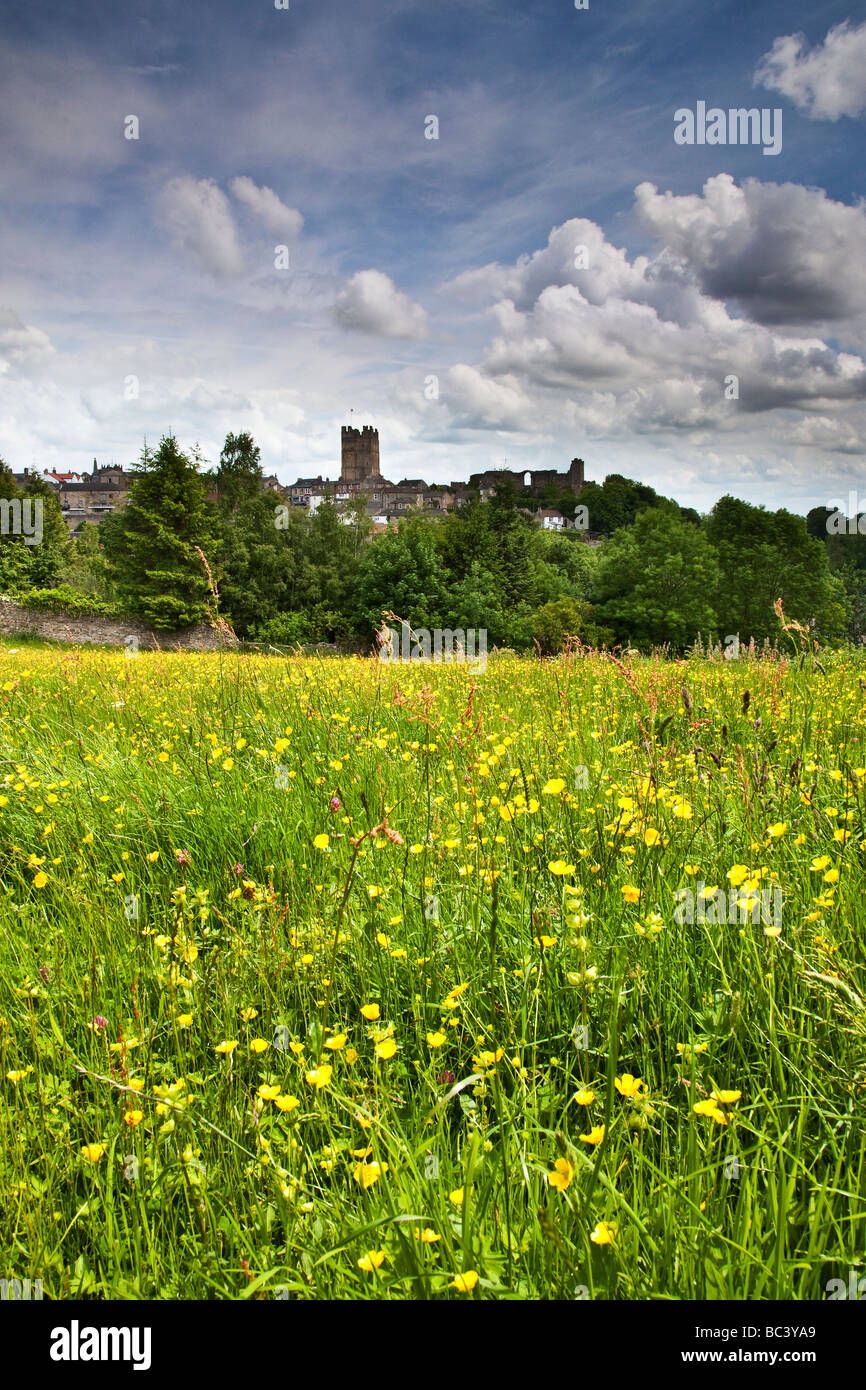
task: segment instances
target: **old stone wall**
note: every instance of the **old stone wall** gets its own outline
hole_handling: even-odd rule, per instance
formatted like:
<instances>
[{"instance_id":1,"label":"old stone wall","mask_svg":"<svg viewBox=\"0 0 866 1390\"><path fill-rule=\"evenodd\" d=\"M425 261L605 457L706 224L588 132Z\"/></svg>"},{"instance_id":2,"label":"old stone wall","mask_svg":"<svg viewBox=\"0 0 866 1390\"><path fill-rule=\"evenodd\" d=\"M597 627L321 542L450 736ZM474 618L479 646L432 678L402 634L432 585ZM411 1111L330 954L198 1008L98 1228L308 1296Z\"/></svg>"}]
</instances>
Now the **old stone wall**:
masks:
<instances>
[{"instance_id":1,"label":"old stone wall","mask_svg":"<svg viewBox=\"0 0 866 1390\"><path fill-rule=\"evenodd\" d=\"M7 598L0 598L0 636L28 634L75 645L94 644L127 647L132 645L129 638L135 638L142 649L182 649L194 651L210 651L220 648L220 635L216 628L205 622L182 630L156 632L145 623L134 619L120 619L94 615L75 617L24 607ZM226 637L221 640L226 646Z\"/></svg>"}]
</instances>

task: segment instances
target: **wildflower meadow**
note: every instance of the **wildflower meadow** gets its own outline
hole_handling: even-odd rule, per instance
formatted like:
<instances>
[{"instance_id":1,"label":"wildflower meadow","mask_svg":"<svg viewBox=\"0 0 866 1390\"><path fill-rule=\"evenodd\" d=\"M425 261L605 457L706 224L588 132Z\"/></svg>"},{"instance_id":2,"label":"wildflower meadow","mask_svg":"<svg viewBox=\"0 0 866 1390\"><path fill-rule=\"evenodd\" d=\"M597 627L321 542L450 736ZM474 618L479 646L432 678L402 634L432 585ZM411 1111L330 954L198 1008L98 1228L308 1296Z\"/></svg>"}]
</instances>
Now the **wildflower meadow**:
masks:
<instances>
[{"instance_id":1,"label":"wildflower meadow","mask_svg":"<svg viewBox=\"0 0 866 1390\"><path fill-rule=\"evenodd\" d=\"M576 650L549 661L494 652L476 675L463 665L302 656L86 650L7 642L0 649L0 1224L5 1278L41 1280L46 1297L118 1299L581 1300L818 1300L862 1270L866 1237L866 965L863 927L866 662L854 651L816 657L787 634L783 653L670 660Z\"/></svg>"}]
</instances>

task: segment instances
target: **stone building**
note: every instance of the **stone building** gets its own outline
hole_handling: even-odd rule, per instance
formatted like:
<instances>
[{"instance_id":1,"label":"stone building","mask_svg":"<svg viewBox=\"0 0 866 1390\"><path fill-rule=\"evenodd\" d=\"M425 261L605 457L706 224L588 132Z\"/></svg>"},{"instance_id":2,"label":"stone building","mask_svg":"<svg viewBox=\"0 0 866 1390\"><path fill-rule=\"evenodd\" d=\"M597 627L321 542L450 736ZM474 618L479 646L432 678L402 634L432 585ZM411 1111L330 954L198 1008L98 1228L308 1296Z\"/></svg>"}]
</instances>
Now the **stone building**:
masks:
<instances>
[{"instance_id":1,"label":"stone building","mask_svg":"<svg viewBox=\"0 0 866 1390\"><path fill-rule=\"evenodd\" d=\"M24 487L35 478L48 483L56 492L67 525L72 532L85 521L97 524L103 517L124 506L128 498L133 477L120 466L113 465L100 467L94 458L91 473L24 470L22 474L13 475L17 485Z\"/></svg>"},{"instance_id":2,"label":"stone building","mask_svg":"<svg viewBox=\"0 0 866 1390\"><path fill-rule=\"evenodd\" d=\"M341 433L341 482L356 484L366 480L380 477L378 430L370 426L364 426L361 430L343 425Z\"/></svg>"},{"instance_id":3,"label":"stone building","mask_svg":"<svg viewBox=\"0 0 866 1390\"><path fill-rule=\"evenodd\" d=\"M83 474L81 482L61 481L58 486L58 496L67 526L73 531L84 522L96 524L106 516L126 505L132 483L132 476L121 467L113 465L100 467L94 458L91 474Z\"/></svg>"}]
</instances>

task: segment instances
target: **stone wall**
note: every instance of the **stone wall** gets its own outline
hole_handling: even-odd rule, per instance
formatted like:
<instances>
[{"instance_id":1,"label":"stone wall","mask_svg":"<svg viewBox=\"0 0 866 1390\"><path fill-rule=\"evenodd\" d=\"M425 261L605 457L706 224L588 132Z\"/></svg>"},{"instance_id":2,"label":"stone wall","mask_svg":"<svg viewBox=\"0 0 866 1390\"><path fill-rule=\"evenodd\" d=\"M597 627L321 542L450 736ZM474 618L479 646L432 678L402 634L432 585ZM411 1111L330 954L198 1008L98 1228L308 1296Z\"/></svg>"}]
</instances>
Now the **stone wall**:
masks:
<instances>
[{"instance_id":1,"label":"stone wall","mask_svg":"<svg viewBox=\"0 0 866 1390\"><path fill-rule=\"evenodd\" d=\"M209 624L203 623L178 631L155 631L145 623L135 619L120 619L94 615L76 617L23 607L8 598L0 598L0 636L31 635L75 645L94 644L124 647L131 646L130 638L136 638L141 649L183 649L193 651L210 651L220 648L220 637L217 629Z\"/></svg>"}]
</instances>

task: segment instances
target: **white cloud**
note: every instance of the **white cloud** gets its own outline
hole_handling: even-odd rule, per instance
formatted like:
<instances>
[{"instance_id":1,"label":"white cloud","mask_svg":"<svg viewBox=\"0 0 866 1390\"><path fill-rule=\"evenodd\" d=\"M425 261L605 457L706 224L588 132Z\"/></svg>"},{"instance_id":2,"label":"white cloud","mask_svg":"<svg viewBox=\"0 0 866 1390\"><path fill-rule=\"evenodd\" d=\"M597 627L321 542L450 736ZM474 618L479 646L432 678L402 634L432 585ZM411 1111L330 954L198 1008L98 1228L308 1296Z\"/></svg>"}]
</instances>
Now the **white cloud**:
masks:
<instances>
[{"instance_id":1,"label":"white cloud","mask_svg":"<svg viewBox=\"0 0 866 1390\"><path fill-rule=\"evenodd\" d=\"M424 338L427 330L427 315L425 310L397 288L389 276L377 270L371 269L357 272L336 298L334 309L336 320L345 328L369 334L392 338Z\"/></svg>"},{"instance_id":2,"label":"white cloud","mask_svg":"<svg viewBox=\"0 0 866 1390\"><path fill-rule=\"evenodd\" d=\"M756 83L781 92L812 118L836 121L843 115L855 117L866 109L866 22L856 27L846 21L829 29L823 43L808 51L806 37L801 33L776 38L771 51L763 56L755 73Z\"/></svg>"},{"instance_id":3,"label":"white cloud","mask_svg":"<svg viewBox=\"0 0 866 1390\"><path fill-rule=\"evenodd\" d=\"M8 308L0 307L0 374L30 363L42 363L55 354L48 334L40 329L24 324L15 312Z\"/></svg>"},{"instance_id":4,"label":"white cloud","mask_svg":"<svg viewBox=\"0 0 866 1390\"><path fill-rule=\"evenodd\" d=\"M499 428L521 428L532 408L532 401L516 378L507 376L496 379L467 364L457 364L448 371L446 379L446 392L454 423L459 426L493 425Z\"/></svg>"},{"instance_id":5,"label":"white cloud","mask_svg":"<svg viewBox=\"0 0 866 1390\"><path fill-rule=\"evenodd\" d=\"M863 454L866 450L866 445L850 422L823 416L803 417L782 434L782 442L848 454Z\"/></svg>"},{"instance_id":6,"label":"white cloud","mask_svg":"<svg viewBox=\"0 0 866 1390\"><path fill-rule=\"evenodd\" d=\"M848 315L851 334L866 330L866 282L859 265L866 242L866 215L797 186L750 183L741 189L725 174L710 180L701 195L674 197L645 184L636 189L637 210L661 243L654 255L633 258L610 244L596 224L577 218L553 229L545 247L508 265L490 264L442 287L453 294L465 290L480 309L486 295L497 328L478 360L454 365L445 376L439 401L421 409L440 429L508 431L519 448L543 429L555 438L574 431L590 439L683 439L696 451L715 438L734 436L760 449L782 423L772 412L820 413L821 427L789 428L788 442L838 453L858 450L856 421L866 413L866 364L861 356L832 347L815 329L815 318ZM726 304L734 298L764 322L735 315ZM773 324L787 303L791 323ZM850 412L852 423L835 424L839 411Z\"/></svg>"},{"instance_id":7,"label":"white cloud","mask_svg":"<svg viewBox=\"0 0 866 1390\"><path fill-rule=\"evenodd\" d=\"M256 215L267 230L278 236L296 237L303 227L304 219L300 212L284 204L274 191L266 186L257 186L253 180L247 176L238 176L231 181L230 188L233 195Z\"/></svg>"},{"instance_id":8,"label":"white cloud","mask_svg":"<svg viewBox=\"0 0 866 1390\"><path fill-rule=\"evenodd\" d=\"M226 278L240 275L243 269L243 261L231 208L225 195L213 180L181 176L170 181L162 190L159 208L161 219L176 245L184 249L207 270L217 277Z\"/></svg>"},{"instance_id":9,"label":"white cloud","mask_svg":"<svg viewBox=\"0 0 866 1390\"><path fill-rule=\"evenodd\" d=\"M863 336L866 325L866 206L851 207L828 198L822 190L791 183L778 184L749 179L739 188L728 173L709 178L700 194L662 194L648 181L635 189L636 210L644 226L656 236L679 265L709 297L722 301L736 301L752 318L770 325L823 325L850 322Z\"/></svg>"}]
</instances>

